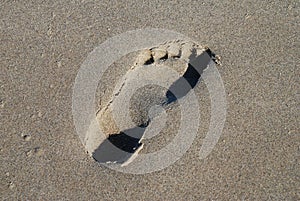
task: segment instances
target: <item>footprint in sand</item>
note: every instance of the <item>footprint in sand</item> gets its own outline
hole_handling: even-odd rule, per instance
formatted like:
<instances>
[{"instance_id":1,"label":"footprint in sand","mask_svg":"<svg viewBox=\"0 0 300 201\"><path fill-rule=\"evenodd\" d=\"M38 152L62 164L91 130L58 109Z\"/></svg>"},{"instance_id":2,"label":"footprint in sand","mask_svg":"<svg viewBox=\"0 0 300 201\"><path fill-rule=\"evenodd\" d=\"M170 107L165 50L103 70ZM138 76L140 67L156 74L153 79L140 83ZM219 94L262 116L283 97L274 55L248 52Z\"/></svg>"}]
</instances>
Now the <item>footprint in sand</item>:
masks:
<instances>
[{"instance_id":1,"label":"footprint in sand","mask_svg":"<svg viewBox=\"0 0 300 201\"><path fill-rule=\"evenodd\" d=\"M102 130L107 137L93 153L93 158L97 161L103 163L120 163L125 166L132 161L143 147L142 140L154 137L164 126L166 121L167 115L165 111L172 109L172 104L177 100L184 97L191 89L195 87L199 80L203 71L214 57L210 50L202 47L190 42L180 41L172 41L150 49L142 50L131 68L116 86L111 99L102 110L97 113L97 119Z\"/></svg>"}]
</instances>

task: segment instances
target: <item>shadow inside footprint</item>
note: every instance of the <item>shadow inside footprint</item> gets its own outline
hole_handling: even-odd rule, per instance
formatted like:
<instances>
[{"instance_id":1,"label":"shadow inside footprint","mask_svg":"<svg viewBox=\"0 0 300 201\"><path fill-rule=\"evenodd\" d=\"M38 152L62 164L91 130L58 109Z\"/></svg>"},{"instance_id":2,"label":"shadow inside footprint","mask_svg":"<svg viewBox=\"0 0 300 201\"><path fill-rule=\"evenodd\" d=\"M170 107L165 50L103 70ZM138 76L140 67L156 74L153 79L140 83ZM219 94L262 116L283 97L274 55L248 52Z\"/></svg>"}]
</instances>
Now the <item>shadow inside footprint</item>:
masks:
<instances>
[{"instance_id":1,"label":"shadow inside footprint","mask_svg":"<svg viewBox=\"0 0 300 201\"><path fill-rule=\"evenodd\" d=\"M133 153L141 146L140 140L142 137L144 133L147 126L148 125L142 125L126 130L125 130L117 134L113 134L108 137L94 152L92 156L97 161L101 163L110 162L108 161L113 162L122 163L128 160Z\"/></svg>"},{"instance_id":2,"label":"shadow inside footprint","mask_svg":"<svg viewBox=\"0 0 300 201\"><path fill-rule=\"evenodd\" d=\"M171 85L166 93L166 96L167 100L165 104L169 104L185 96L189 91L195 87L199 80L204 70L208 65L212 58L213 54L208 48L207 50L200 55L195 57L195 53L191 55L190 60L189 64L188 62L188 67L184 75L177 80Z\"/></svg>"}]
</instances>

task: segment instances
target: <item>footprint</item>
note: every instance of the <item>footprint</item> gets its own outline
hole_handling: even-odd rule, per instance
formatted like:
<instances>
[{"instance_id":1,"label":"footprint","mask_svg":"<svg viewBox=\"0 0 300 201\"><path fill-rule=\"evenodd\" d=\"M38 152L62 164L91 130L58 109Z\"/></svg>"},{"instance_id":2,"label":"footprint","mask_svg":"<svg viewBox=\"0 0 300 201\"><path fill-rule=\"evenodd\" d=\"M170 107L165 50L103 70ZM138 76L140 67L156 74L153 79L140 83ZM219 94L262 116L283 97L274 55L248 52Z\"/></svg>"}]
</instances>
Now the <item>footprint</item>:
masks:
<instances>
[{"instance_id":1,"label":"footprint","mask_svg":"<svg viewBox=\"0 0 300 201\"><path fill-rule=\"evenodd\" d=\"M161 108L161 111L172 109L172 103L185 96L191 89L195 87L199 80L203 71L214 57L210 50L197 45L191 42L181 41L172 41L152 48L140 51L134 64L126 74L119 82L115 88L112 97L105 107L97 113L97 119L102 130L107 137L92 154L94 159L101 163L119 163L124 166L130 163L136 157L143 146L142 142L143 136L148 132L147 136L153 136L152 131L157 132L155 124L167 114L163 112L160 114L150 114L154 106ZM135 90L131 98L131 89L140 87L141 81L145 82L153 80L163 80L162 83L167 87L155 86L150 84ZM176 76L170 76L166 68L170 68L176 72ZM131 104L126 106L125 101L129 96ZM131 114L123 114L128 109ZM158 126L163 128L163 125Z\"/></svg>"}]
</instances>

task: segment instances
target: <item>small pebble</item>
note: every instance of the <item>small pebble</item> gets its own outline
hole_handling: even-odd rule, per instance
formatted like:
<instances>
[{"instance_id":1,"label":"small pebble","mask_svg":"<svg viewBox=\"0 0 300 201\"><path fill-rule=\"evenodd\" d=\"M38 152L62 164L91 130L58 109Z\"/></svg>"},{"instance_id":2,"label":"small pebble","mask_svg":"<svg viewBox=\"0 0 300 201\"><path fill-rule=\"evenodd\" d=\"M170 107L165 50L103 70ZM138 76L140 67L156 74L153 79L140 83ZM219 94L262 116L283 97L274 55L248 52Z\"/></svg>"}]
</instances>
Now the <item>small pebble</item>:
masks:
<instances>
[{"instance_id":1,"label":"small pebble","mask_svg":"<svg viewBox=\"0 0 300 201\"><path fill-rule=\"evenodd\" d=\"M252 17L251 16L250 14L246 14L245 17L246 20Z\"/></svg>"},{"instance_id":2,"label":"small pebble","mask_svg":"<svg viewBox=\"0 0 300 201\"><path fill-rule=\"evenodd\" d=\"M33 155L33 151L31 150L30 150L26 152L27 157L31 157Z\"/></svg>"},{"instance_id":3,"label":"small pebble","mask_svg":"<svg viewBox=\"0 0 300 201\"><path fill-rule=\"evenodd\" d=\"M4 108L5 103L4 102L3 100L0 100L0 107L3 108Z\"/></svg>"},{"instance_id":4,"label":"small pebble","mask_svg":"<svg viewBox=\"0 0 300 201\"><path fill-rule=\"evenodd\" d=\"M24 137L25 142L26 141L30 141L31 137L32 136L27 135L25 136Z\"/></svg>"},{"instance_id":5,"label":"small pebble","mask_svg":"<svg viewBox=\"0 0 300 201\"><path fill-rule=\"evenodd\" d=\"M38 114L38 117L42 117L42 112L38 112L37 116Z\"/></svg>"},{"instance_id":6,"label":"small pebble","mask_svg":"<svg viewBox=\"0 0 300 201\"><path fill-rule=\"evenodd\" d=\"M59 68L62 66L62 62L60 61L59 62L58 60L57 65Z\"/></svg>"},{"instance_id":7,"label":"small pebble","mask_svg":"<svg viewBox=\"0 0 300 201\"><path fill-rule=\"evenodd\" d=\"M15 184L12 182L9 183L9 188L12 189L16 188L15 187Z\"/></svg>"},{"instance_id":8,"label":"small pebble","mask_svg":"<svg viewBox=\"0 0 300 201\"><path fill-rule=\"evenodd\" d=\"M26 134L22 134L22 138L26 141L30 141L31 137L30 135Z\"/></svg>"},{"instance_id":9,"label":"small pebble","mask_svg":"<svg viewBox=\"0 0 300 201\"><path fill-rule=\"evenodd\" d=\"M44 154L44 150L39 147L35 147L37 148L34 148L34 153L38 156L40 156Z\"/></svg>"},{"instance_id":10,"label":"small pebble","mask_svg":"<svg viewBox=\"0 0 300 201\"><path fill-rule=\"evenodd\" d=\"M51 37L53 33L51 27L49 27L47 31L47 35L51 38Z\"/></svg>"}]
</instances>

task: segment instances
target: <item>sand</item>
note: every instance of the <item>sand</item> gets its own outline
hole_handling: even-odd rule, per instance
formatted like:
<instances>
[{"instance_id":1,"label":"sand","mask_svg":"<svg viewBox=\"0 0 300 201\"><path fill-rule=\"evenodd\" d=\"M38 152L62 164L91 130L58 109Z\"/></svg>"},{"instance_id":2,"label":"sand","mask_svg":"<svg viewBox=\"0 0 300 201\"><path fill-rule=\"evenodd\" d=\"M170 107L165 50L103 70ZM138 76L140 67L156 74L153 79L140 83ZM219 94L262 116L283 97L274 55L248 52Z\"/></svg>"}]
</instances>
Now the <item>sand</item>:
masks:
<instances>
[{"instance_id":1,"label":"sand","mask_svg":"<svg viewBox=\"0 0 300 201\"><path fill-rule=\"evenodd\" d=\"M96 3L92 1L77 1L43 2L36 1L20 2L4 1L0 3L0 47L1 51L0 96L1 130L0 200L300 200L299 179L300 175L299 160L299 71L299 3L295 1L239 1L235 2L217 1L186 1L182 2L152 1L144 3L140 1L103 1ZM205 83L201 82L195 90L201 104L201 122L196 139L183 157L172 165L160 171L142 175L127 174L115 171L97 164L86 152L75 130L72 114L72 96L75 79L80 66L93 49L109 38L127 31L146 27L161 28L177 31L194 39L204 46L209 46L212 51L220 56L222 65L217 67L224 83L227 101L227 116L223 132L217 144L207 158L199 160L199 151L209 127L210 109L209 93ZM131 55L114 64L111 70L114 75L102 80L102 84L114 82L127 72L117 71L118 66L131 66L137 56ZM165 135L159 135L149 144L145 143L143 151L159 150L175 136L167 130ZM175 109L170 121L174 123L173 129L178 128L175 117L179 115ZM101 96L101 86L97 97L104 102L110 99L108 95Z\"/></svg>"}]
</instances>

